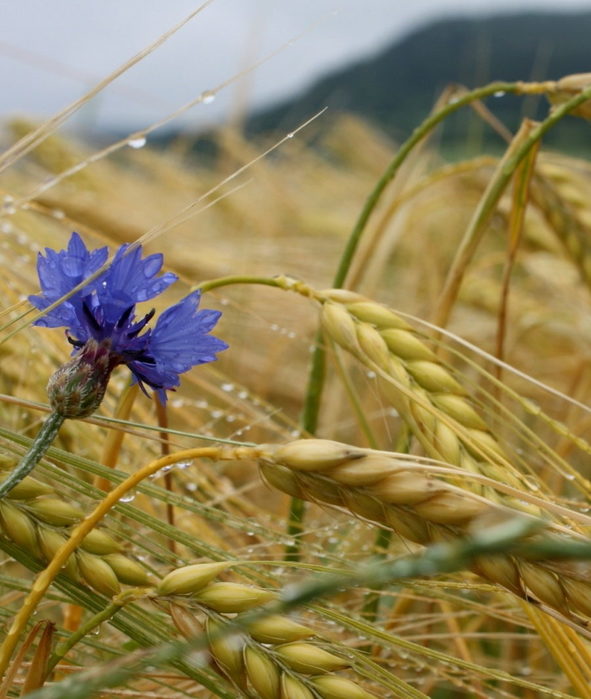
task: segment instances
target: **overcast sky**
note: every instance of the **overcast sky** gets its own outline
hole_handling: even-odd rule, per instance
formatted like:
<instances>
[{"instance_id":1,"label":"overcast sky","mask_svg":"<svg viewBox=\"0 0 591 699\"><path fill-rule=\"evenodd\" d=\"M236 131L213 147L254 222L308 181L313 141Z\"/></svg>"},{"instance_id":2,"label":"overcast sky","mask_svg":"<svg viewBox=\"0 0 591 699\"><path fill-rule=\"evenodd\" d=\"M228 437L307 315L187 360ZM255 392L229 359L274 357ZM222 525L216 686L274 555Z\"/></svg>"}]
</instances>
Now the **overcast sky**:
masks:
<instances>
[{"instance_id":1,"label":"overcast sky","mask_svg":"<svg viewBox=\"0 0 591 699\"><path fill-rule=\"evenodd\" d=\"M439 18L463 14L488 13L492 10L567 9L591 9L591 0L451 0L318 0L210 0L206 7L167 42L117 80L73 118L74 124L96 127L139 128L161 118L205 90L213 89L262 57L290 43L256 71L220 91L213 102L196 106L184 119L184 123L199 125L224 119L237 104L257 105L272 102L299 90L329 70L372 53L421 24ZM22 113L45 118L69 103L200 6L195 0L82 0L0 0L0 116Z\"/></svg>"}]
</instances>

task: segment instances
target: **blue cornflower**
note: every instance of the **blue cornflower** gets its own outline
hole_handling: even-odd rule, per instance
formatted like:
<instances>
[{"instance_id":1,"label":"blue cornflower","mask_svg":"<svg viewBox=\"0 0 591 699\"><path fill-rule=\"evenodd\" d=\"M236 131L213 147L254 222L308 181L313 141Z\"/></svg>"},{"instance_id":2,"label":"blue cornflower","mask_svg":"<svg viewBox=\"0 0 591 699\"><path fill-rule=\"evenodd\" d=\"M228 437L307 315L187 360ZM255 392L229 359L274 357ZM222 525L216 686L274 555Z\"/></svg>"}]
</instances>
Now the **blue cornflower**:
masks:
<instances>
[{"instance_id":1,"label":"blue cornflower","mask_svg":"<svg viewBox=\"0 0 591 699\"><path fill-rule=\"evenodd\" d=\"M164 256L155 254L142 258L142 248L122 244L108 268L65 301L36 321L36 325L48 327L65 327L68 339L74 347L74 358L54 375L48 388L54 409L69 417L81 417L94 411L102 399L111 372L117 365L126 364L145 393L147 385L155 390L162 401L166 402L166 391L175 389L180 383L179 376L194 366L216 360L216 353L228 348L226 343L209 334L221 315L218 311L198 310L200 291L193 292L161 314L152 330L145 328L154 315L154 309L138 320L135 315L136 303L146 301L161 293L178 279L173 273L160 274ZM66 249L59 252L46 248L46 257L39 253L37 266L42 294L29 297L30 302L40 310L44 310L98 271L108 259L107 247L89 251L78 234L73 233Z\"/></svg>"}]
</instances>

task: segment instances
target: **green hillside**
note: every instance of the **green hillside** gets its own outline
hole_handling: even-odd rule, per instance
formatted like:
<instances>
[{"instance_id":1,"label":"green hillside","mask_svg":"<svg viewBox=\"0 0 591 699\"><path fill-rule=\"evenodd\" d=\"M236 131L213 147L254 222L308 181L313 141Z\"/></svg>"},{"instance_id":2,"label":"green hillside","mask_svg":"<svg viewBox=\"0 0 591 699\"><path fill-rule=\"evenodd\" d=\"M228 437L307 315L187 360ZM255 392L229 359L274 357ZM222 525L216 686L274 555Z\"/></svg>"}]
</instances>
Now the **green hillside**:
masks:
<instances>
[{"instance_id":1,"label":"green hillside","mask_svg":"<svg viewBox=\"0 0 591 699\"><path fill-rule=\"evenodd\" d=\"M525 14L439 21L416 31L368 59L348 66L327 76L293 99L255 114L248 122L248 132L252 134L272 130L287 131L327 105L331 113L349 111L370 119L397 140L404 138L428 112L436 98L447 85L457 83L472 87L494 80L537 80L556 79L572 73L591 72L589 41L591 34L591 13ZM515 129L522 116L541 117L547 109L544 99L533 98L527 102L510 97L489 100L488 105L509 128ZM446 128L447 143L465 142L468 128L468 141L480 147L484 138L491 145L501 140L472 116L465 113ZM553 144L568 148L579 147L590 135L588 123L569 118L562 127L552 134Z\"/></svg>"}]
</instances>

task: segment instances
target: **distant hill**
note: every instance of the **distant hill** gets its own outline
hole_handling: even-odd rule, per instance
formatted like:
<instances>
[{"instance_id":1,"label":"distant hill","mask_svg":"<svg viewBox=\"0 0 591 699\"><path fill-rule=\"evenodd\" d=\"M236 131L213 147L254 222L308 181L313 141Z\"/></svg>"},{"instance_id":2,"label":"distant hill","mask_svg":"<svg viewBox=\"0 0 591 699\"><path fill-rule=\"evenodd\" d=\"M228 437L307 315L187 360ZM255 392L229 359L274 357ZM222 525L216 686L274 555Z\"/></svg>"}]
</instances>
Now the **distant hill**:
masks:
<instances>
[{"instance_id":1,"label":"distant hill","mask_svg":"<svg viewBox=\"0 0 591 699\"><path fill-rule=\"evenodd\" d=\"M355 113L369 119L397 140L405 138L428 113L438 95L449 83L460 83L468 87L475 87L494 80L539 80L556 79L572 73L591 72L591 12L567 13L520 14L439 21L416 31L372 57L331 73L291 100L254 114L247 122L247 131L252 134L273 130L288 131L327 105L332 113L344 111ZM544 98L518 98L506 96L501 99L491 99L487 104L507 126L514 130L524 114L538 119L548 112ZM463 114L446 127L447 140L501 141L467 114ZM550 143L573 148L587 141L591 152L591 128L587 122L571 118L550 136Z\"/></svg>"}]
</instances>

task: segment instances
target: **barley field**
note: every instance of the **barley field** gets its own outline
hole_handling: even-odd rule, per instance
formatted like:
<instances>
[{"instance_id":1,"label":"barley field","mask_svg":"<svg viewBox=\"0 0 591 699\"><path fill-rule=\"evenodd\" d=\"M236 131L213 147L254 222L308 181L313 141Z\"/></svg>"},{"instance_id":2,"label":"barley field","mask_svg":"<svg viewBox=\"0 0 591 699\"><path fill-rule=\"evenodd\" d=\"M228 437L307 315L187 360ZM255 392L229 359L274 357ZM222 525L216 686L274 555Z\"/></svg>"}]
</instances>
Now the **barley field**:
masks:
<instances>
[{"instance_id":1,"label":"barley field","mask_svg":"<svg viewBox=\"0 0 591 699\"><path fill-rule=\"evenodd\" d=\"M591 333L591 164L544 148L544 134L591 115L591 75L540 83L500 83L444 93L407 142L395 144L357 117L320 113L295 132L247 140L237 126L216 132L216 158L196 156L187 132L164 150L150 143L155 125L101 148L77 140L61 128L80 106L95 98L96 89L46 122L24 117L7 121L0 165L0 248L2 299L0 306L0 550L0 697L28 696L32 699L230 697L273 699L591 697L591 461L590 457ZM434 137L449 115L472 108L506 139L505 153L452 162L444 160ZM540 122L525 121L514 135L497 125L482 100L498 92L548 97L548 116ZM100 296L115 278L131 304L110 326ZM88 353L96 339L114 365L97 379L101 355ZM201 292L200 308L220 312L187 317L180 311ZM210 319L201 336L194 335L196 318ZM205 92L195 99L196 108L213 97ZM82 316L62 321L72 307ZM154 306L158 320L145 331Z\"/></svg>"}]
</instances>

